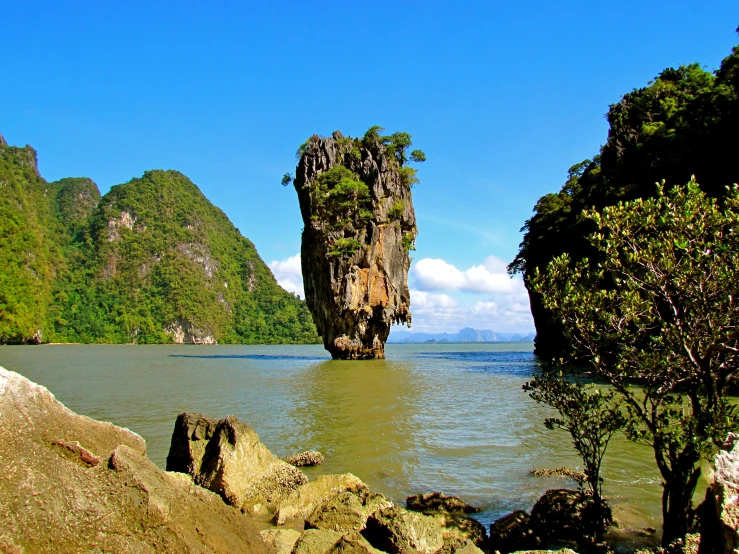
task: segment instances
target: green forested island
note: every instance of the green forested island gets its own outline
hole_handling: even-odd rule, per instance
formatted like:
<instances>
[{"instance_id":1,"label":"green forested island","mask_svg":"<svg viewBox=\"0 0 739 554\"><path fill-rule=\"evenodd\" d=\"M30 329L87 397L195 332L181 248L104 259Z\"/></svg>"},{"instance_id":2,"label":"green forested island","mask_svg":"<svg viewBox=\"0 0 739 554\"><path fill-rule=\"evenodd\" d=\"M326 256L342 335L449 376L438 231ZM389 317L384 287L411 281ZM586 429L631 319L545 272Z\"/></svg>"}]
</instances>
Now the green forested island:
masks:
<instances>
[{"instance_id":1,"label":"green forested island","mask_svg":"<svg viewBox=\"0 0 739 554\"><path fill-rule=\"evenodd\" d=\"M716 72L708 72L698 64L665 69L647 86L628 93L611 106L606 116L610 127L607 140L598 154L571 167L566 182L558 193L547 194L538 200L533 215L522 228L525 234L518 254L509 267L509 272L522 272L529 291L537 333L536 353L547 357L560 355L567 343L557 322L543 306L541 296L531 290L530 279L537 269L543 270L552 259L565 252L575 261L587 257L595 264L599 258L586 237L595 230L594 222L583 216L583 209L601 210L618 202L654 196L657 191L656 183L665 180L668 186L687 183L693 174L708 196L722 199L726 192L726 187L739 181L737 154L739 148L739 47L735 47Z\"/></svg>"},{"instance_id":2,"label":"green forested island","mask_svg":"<svg viewBox=\"0 0 739 554\"><path fill-rule=\"evenodd\" d=\"M85 178L68 178L49 183L39 175L35 149L9 146L0 138L0 343L80 342L115 343L311 343L320 341L305 303L280 287L250 241L241 235L223 212L209 202L195 184L179 172L155 170L115 187L102 197L95 183Z\"/></svg>"}]
</instances>

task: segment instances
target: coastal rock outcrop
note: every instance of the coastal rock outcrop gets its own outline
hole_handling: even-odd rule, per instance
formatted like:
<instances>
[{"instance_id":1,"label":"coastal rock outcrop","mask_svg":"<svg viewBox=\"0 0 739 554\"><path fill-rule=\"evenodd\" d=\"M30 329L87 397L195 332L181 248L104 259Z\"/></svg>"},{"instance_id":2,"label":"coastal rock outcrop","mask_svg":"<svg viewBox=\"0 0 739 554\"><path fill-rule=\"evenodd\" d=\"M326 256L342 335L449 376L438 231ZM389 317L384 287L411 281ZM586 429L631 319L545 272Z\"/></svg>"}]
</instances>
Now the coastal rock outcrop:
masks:
<instances>
[{"instance_id":1,"label":"coastal rock outcrop","mask_svg":"<svg viewBox=\"0 0 739 554\"><path fill-rule=\"evenodd\" d=\"M198 485L217 493L230 505L252 514L263 514L274 513L282 500L301 485L308 482L307 477L298 469L274 456L260 441L256 432L248 425L231 416L219 421L212 420L200 414L182 413L177 418L167 461L167 470L188 473Z\"/></svg>"},{"instance_id":2,"label":"coastal rock outcrop","mask_svg":"<svg viewBox=\"0 0 739 554\"><path fill-rule=\"evenodd\" d=\"M146 444L140 436L126 429L76 414L58 402L48 390L16 373L0 368L0 459L3 465L0 486L0 552L245 552L264 554L270 552L247 517L224 503L219 496L196 485L187 477L161 471L145 456Z\"/></svg>"},{"instance_id":3,"label":"coastal rock outcrop","mask_svg":"<svg viewBox=\"0 0 739 554\"><path fill-rule=\"evenodd\" d=\"M407 166L410 137L406 132L380 137L381 128L371 128L362 139L347 138L337 131L330 138L312 137L298 150L300 157L293 183L298 195L304 226L301 249L301 259L306 301L325 347L335 359L384 358L384 347L392 323L411 323L410 298L407 279L410 262L409 251L413 248L417 231L410 187L417 181L414 169ZM421 151L412 151L410 161L422 161L426 158Z\"/></svg>"},{"instance_id":4,"label":"coastal rock outcrop","mask_svg":"<svg viewBox=\"0 0 739 554\"><path fill-rule=\"evenodd\" d=\"M728 438L724 447L715 457L714 481L707 490L705 500L698 508L701 536L699 554L715 554L734 553L739 547L739 435L731 433Z\"/></svg>"}]
</instances>

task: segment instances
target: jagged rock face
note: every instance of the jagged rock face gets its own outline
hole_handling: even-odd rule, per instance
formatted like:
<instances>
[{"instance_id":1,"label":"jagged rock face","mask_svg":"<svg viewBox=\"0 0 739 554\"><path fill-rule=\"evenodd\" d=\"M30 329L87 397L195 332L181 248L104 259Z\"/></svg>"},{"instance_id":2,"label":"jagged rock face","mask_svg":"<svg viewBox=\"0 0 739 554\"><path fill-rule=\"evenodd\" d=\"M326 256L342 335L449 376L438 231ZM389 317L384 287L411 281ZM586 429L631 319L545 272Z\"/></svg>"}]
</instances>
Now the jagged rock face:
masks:
<instances>
[{"instance_id":1,"label":"jagged rock face","mask_svg":"<svg viewBox=\"0 0 739 554\"><path fill-rule=\"evenodd\" d=\"M315 138L306 145L297 168L294 183L299 199L304 226L301 249L302 267L306 300L326 349L337 359L361 359L384 358L384 347L392 323L411 323L410 298L407 282L410 259L409 252L415 240L416 226L410 187L413 180L412 169L402 167L382 142L347 138L335 131L333 138ZM341 165L349 171L341 174Z\"/></svg>"}]
</instances>

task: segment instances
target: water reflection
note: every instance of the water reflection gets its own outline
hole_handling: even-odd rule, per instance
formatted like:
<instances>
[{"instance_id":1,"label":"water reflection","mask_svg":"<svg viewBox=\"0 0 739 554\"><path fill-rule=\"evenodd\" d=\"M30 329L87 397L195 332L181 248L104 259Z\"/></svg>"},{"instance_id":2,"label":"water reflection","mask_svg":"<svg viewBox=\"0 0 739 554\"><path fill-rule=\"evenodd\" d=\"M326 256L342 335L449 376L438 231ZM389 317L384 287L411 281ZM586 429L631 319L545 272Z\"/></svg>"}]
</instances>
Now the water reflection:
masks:
<instances>
[{"instance_id":1,"label":"water reflection","mask_svg":"<svg viewBox=\"0 0 739 554\"><path fill-rule=\"evenodd\" d=\"M371 360L359 362L331 360L312 365L293 376L290 396L293 400L291 417L295 432L294 442L300 442L303 448L315 448L326 455L326 464L316 471L323 473L337 473L350 471L358 475L374 489L394 497L402 496L413 480L412 474L418 463L418 432L413 426L419 404L418 399L424 394L425 384L409 363L384 360Z\"/></svg>"}]
</instances>

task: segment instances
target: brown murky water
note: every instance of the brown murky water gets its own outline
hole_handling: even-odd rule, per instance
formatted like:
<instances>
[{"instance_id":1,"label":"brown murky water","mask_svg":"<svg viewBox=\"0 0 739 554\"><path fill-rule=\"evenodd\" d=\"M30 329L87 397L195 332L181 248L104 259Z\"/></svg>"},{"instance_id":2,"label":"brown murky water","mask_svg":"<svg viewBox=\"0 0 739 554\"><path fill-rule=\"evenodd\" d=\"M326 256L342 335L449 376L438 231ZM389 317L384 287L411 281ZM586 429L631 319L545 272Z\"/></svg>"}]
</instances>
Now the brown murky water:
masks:
<instances>
[{"instance_id":1,"label":"brown murky water","mask_svg":"<svg viewBox=\"0 0 739 554\"><path fill-rule=\"evenodd\" d=\"M0 364L48 387L66 405L77 412L133 429L147 440L149 457L164 468L174 421L180 411L197 411L215 419L233 415L253 426L269 449L281 456L312 448L324 452L326 463L308 473L353 472L375 489L400 502L409 494L440 490L484 507L480 520L486 523L514 509L529 509L546 488L575 486L564 478L532 477L530 469L579 465L566 433L545 430L541 422L550 412L531 401L521 388L536 366L530 344L497 344L387 345L387 360L354 362L332 361L320 346L141 346L54 345L38 347L0 347ZM625 525L659 527L661 483L649 449L618 438L613 441L604 465L605 491Z\"/></svg>"}]
</instances>

